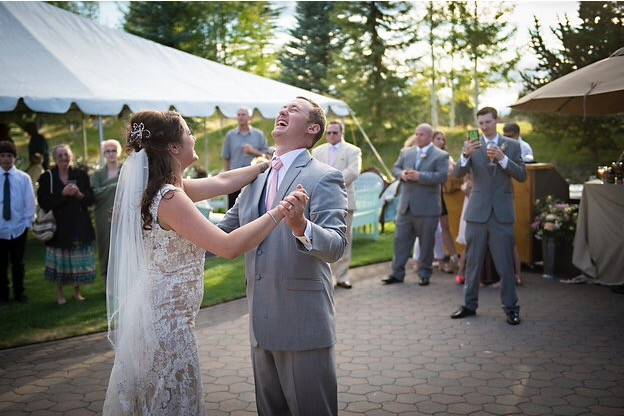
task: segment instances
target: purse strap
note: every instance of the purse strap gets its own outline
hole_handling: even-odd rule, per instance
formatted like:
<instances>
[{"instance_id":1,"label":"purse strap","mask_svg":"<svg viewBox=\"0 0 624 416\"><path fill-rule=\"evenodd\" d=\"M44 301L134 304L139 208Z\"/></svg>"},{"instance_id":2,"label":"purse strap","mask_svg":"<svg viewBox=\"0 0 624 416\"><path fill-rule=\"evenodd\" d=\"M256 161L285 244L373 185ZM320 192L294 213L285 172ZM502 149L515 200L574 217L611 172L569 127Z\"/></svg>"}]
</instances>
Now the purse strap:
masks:
<instances>
[{"instance_id":1,"label":"purse strap","mask_svg":"<svg viewBox=\"0 0 624 416\"><path fill-rule=\"evenodd\" d=\"M53 194L53 181L52 174L51 170L47 171L49 172L50 180L50 194Z\"/></svg>"}]
</instances>

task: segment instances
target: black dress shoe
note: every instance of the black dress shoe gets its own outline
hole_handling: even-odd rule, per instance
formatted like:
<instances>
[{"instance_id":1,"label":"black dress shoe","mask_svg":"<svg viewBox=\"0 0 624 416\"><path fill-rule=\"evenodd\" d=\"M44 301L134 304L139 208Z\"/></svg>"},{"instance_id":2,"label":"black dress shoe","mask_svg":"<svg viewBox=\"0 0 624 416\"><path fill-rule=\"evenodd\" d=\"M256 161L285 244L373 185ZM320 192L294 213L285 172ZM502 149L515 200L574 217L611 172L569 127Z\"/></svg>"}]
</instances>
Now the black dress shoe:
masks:
<instances>
[{"instance_id":1,"label":"black dress shoe","mask_svg":"<svg viewBox=\"0 0 624 416\"><path fill-rule=\"evenodd\" d=\"M352 284L348 281L343 281L345 282L337 282L336 286L339 287L345 288L346 289L350 289L352 288Z\"/></svg>"},{"instance_id":2,"label":"black dress shoe","mask_svg":"<svg viewBox=\"0 0 624 416\"><path fill-rule=\"evenodd\" d=\"M454 319L460 319L465 317L472 316L476 315L476 311L474 310L469 309L464 306L462 306L457 310L451 314L451 318Z\"/></svg>"},{"instance_id":3,"label":"black dress shoe","mask_svg":"<svg viewBox=\"0 0 624 416\"><path fill-rule=\"evenodd\" d=\"M418 284L421 286L425 286L429 285L429 278L423 278L421 277Z\"/></svg>"},{"instance_id":4,"label":"black dress shoe","mask_svg":"<svg viewBox=\"0 0 624 416\"><path fill-rule=\"evenodd\" d=\"M382 280L382 283L386 285L398 283L403 283L403 282L391 276L388 277Z\"/></svg>"},{"instance_id":5,"label":"black dress shoe","mask_svg":"<svg viewBox=\"0 0 624 416\"><path fill-rule=\"evenodd\" d=\"M520 324L521 320L520 317L519 312L513 311L506 313L507 317L506 320L509 325L516 325Z\"/></svg>"}]
</instances>

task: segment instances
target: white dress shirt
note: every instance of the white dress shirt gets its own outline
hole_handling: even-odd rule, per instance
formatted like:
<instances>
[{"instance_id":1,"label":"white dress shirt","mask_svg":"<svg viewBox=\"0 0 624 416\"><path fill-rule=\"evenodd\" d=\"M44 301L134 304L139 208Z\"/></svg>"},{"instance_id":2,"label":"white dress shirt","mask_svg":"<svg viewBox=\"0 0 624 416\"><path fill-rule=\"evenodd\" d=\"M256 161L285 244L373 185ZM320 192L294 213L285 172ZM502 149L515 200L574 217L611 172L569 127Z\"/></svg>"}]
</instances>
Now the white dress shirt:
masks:
<instances>
[{"instance_id":1,"label":"white dress shirt","mask_svg":"<svg viewBox=\"0 0 624 416\"><path fill-rule=\"evenodd\" d=\"M522 159L525 162L533 162L534 158L533 151L530 145L520 137L519 136L518 141L521 147L521 151Z\"/></svg>"},{"instance_id":2,"label":"white dress shirt","mask_svg":"<svg viewBox=\"0 0 624 416\"><path fill-rule=\"evenodd\" d=\"M485 139L486 149L489 142L493 142L499 147L498 143L500 142L498 133L495 138L491 140L486 138L487 137L483 136L482 137L484 141ZM506 169L508 162L508 158L505 154L502 160L498 161L498 162L500 166L504 169ZM462 152L460 158L460 165L463 167L467 165L469 158L465 158L463 151Z\"/></svg>"},{"instance_id":3,"label":"white dress shirt","mask_svg":"<svg viewBox=\"0 0 624 416\"><path fill-rule=\"evenodd\" d=\"M278 156L276 155L281 161L283 165L278 174L277 188L278 190L288 170L296 158L303 152L308 149L302 148L300 149L296 149ZM312 230L310 222L306 219L306 228L303 236L297 236L293 234L304 246L308 250L312 250ZM267 184L270 184L275 171L271 169L267 178ZM265 205L266 206L268 196L268 192L266 192Z\"/></svg>"},{"instance_id":4,"label":"white dress shirt","mask_svg":"<svg viewBox=\"0 0 624 416\"><path fill-rule=\"evenodd\" d=\"M429 143L429 144L421 148L417 146L418 152L418 153L416 165L415 170L422 162L422 161L426 156L426 154L429 149L429 148L433 146L433 143Z\"/></svg>"},{"instance_id":5,"label":"white dress shirt","mask_svg":"<svg viewBox=\"0 0 624 416\"><path fill-rule=\"evenodd\" d=\"M13 166L8 172L9 177L11 204L11 218L7 222L1 214L3 210L4 204L3 198L4 186L6 178L4 169L0 169L0 239L7 240L12 240L22 235L26 229L31 227L35 216L35 198L31 179L29 175Z\"/></svg>"},{"instance_id":6,"label":"white dress shirt","mask_svg":"<svg viewBox=\"0 0 624 416\"><path fill-rule=\"evenodd\" d=\"M338 155L341 149L342 141L341 141L334 145L330 145L329 150L328 158L329 164L330 166L335 167L335 163Z\"/></svg>"}]
</instances>

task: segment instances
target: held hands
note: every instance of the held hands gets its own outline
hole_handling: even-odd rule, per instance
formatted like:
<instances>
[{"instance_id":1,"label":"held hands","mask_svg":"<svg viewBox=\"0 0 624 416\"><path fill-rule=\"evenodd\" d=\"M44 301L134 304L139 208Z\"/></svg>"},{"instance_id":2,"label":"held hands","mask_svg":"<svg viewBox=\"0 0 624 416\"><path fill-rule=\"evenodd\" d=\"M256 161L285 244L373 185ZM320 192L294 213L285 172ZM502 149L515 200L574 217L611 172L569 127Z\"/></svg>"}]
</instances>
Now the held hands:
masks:
<instances>
[{"instance_id":1,"label":"held hands","mask_svg":"<svg viewBox=\"0 0 624 416\"><path fill-rule=\"evenodd\" d=\"M258 151L252 146L248 144L244 144L246 145L243 145L242 149L245 154L252 155L258 155Z\"/></svg>"},{"instance_id":2,"label":"held hands","mask_svg":"<svg viewBox=\"0 0 624 416\"><path fill-rule=\"evenodd\" d=\"M303 186L299 184L294 192L287 196L279 203L278 207L281 207L280 212L284 212L284 219L293 232L297 236L303 236L307 225L307 220L304 215L306 206L308 205L309 197Z\"/></svg>"},{"instance_id":3,"label":"held hands","mask_svg":"<svg viewBox=\"0 0 624 416\"><path fill-rule=\"evenodd\" d=\"M470 158L474 152L481 148L481 142L466 141L465 140L463 149L463 153L466 158Z\"/></svg>"},{"instance_id":4,"label":"held hands","mask_svg":"<svg viewBox=\"0 0 624 416\"><path fill-rule=\"evenodd\" d=\"M404 182L412 181L413 182L418 182L420 177L420 172L415 170L409 169L407 169L402 173L401 178Z\"/></svg>"},{"instance_id":5,"label":"held hands","mask_svg":"<svg viewBox=\"0 0 624 416\"><path fill-rule=\"evenodd\" d=\"M81 198L80 197L84 195L80 192L80 191L77 185L73 183L68 183L63 189L62 194L64 196Z\"/></svg>"},{"instance_id":6,"label":"held hands","mask_svg":"<svg viewBox=\"0 0 624 416\"><path fill-rule=\"evenodd\" d=\"M490 160L495 160L499 163L505 156L505 155L502 150L498 147L493 147L495 148L491 148L487 149L487 155Z\"/></svg>"}]
</instances>

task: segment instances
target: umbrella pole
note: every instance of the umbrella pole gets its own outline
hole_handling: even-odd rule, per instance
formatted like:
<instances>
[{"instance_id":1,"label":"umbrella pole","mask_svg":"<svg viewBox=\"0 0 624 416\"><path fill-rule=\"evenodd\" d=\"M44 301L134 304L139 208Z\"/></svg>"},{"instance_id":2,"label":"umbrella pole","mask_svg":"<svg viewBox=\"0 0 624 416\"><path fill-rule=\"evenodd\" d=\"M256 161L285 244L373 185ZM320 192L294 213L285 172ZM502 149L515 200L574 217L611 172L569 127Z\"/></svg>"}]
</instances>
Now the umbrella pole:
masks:
<instances>
[{"instance_id":1,"label":"umbrella pole","mask_svg":"<svg viewBox=\"0 0 624 416\"><path fill-rule=\"evenodd\" d=\"M352 112L351 116L356 125L366 141L372 150L375 156L383 168L387 177L383 178L388 182L392 181L393 175L388 168L364 130L363 129L358 120Z\"/></svg>"}]
</instances>

